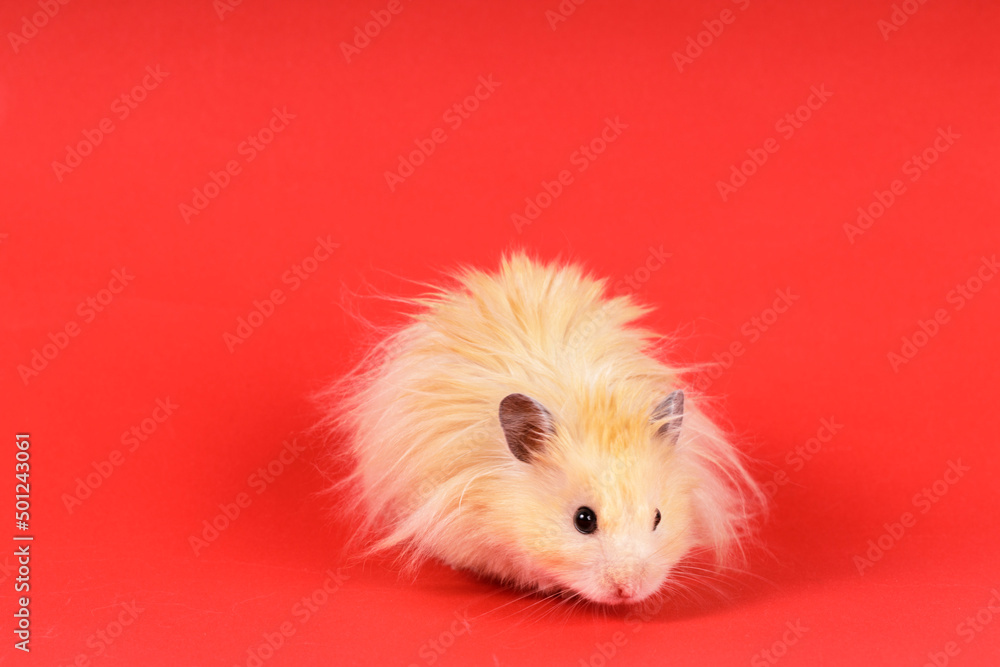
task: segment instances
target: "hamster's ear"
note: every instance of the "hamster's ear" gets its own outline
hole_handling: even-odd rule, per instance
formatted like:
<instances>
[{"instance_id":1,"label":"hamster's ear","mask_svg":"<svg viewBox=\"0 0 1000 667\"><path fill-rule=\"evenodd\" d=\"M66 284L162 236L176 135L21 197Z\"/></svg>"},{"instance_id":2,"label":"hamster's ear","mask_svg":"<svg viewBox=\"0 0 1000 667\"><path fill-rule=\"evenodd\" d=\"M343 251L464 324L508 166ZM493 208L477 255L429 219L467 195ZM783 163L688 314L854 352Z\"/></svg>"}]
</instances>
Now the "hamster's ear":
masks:
<instances>
[{"instance_id":1,"label":"hamster's ear","mask_svg":"<svg viewBox=\"0 0 1000 667\"><path fill-rule=\"evenodd\" d=\"M668 395L653 411L652 421L656 422L666 420L657 430L657 435L665 438L672 444L676 444L679 436L682 422L684 405L684 394L682 390L675 390Z\"/></svg>"},{"instance_id":2,"label":"hamster's ear","mask_svg":"<svg viewBox=\"0 0 1000 667\"><path fill-rule=\"evenodd\" d=\"M507 395L500 403L499 410L500 422L508 445L513 455L521 461L530 463L533 454L542 450L548 437L554 434L553 420L547 409L534 399L519 393Z\"/></svg>"}]
</instances>

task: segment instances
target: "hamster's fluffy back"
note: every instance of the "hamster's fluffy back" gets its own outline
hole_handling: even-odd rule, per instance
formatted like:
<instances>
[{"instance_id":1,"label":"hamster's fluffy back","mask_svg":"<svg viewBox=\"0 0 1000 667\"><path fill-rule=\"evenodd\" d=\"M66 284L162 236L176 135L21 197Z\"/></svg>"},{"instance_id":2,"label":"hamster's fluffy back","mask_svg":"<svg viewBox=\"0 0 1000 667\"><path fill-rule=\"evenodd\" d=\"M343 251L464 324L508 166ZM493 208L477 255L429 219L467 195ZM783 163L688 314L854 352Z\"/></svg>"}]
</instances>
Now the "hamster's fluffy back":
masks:
<instances>
[{"instance_id":1,"label":"hamster's fluffy back","mask_svg":"<svg viewBox=\"0 0 1000 667\"><path fill-rule=\"evenodd\" d=\"M505 258L496 274L468 268L455 274L455 285L413 300L416 311L411 321L377 345L362 364L324 396L329 416L325 426L348 435L346 453L354 469L346 481L363 516L358 535L377 534L372 551L398 547L412 565L432 555L452 564L485 571L524 584L531 584L528 563L518 562L523 556L505 547L503 518L492 523L476 520L476 508L503 503L524 464L513 457L506 445L497 415L500 399L513 392L526 393L553 410L556 418L592 421L595 429L623 414L647 414L651 403L679 384L678 371L651 356L658 336L634 324L648 310L626 295L608 296L606 281L592 278L576 265L539 263L520 253ZM693 496L699 546L724 559L739 542L761 497L735 450L698 407L698 399L689 393L685 402L684 433L678 452L699 482ZM594 402L595 387L612 392L615 404L628 409L602 412L602 401ZM481 562L487 552L496 563L492 568Z\"/></svg>"}]
</instances>

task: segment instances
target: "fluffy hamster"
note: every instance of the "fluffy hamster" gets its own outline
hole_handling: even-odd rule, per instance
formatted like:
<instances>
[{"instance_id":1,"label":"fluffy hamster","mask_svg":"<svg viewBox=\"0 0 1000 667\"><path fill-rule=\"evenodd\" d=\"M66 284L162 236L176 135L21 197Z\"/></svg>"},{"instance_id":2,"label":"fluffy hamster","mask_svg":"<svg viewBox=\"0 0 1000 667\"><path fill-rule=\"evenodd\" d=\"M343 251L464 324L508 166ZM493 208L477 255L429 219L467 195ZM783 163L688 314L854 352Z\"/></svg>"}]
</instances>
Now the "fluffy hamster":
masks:
<instances>
[{"instance_id":1,"label":"fluffy hamster","mask_svg":"<svg viewBox=\"0 0 1000 667\"><path fill-rule=\"evenodd\" d=\"M327 428L345 433L353 472L348 481L362 515L361 529L372 551L396 550L414 565L428 557L521 587L564 593L604 604L636 603L664 588L683 558L702 551L725 560L744 535L761 495L734 448L699 408L697 398L679 385L678 371L653 356L658 336L634 324L648 310L626 295L608 296L606 281L593 278L576 265L539 263L520 253L504 258L497 273L466 269L456 272L454 284L413 300L416 310L407 324L379 343L362 364L327 393Z\"/></svg>"}]
</instances>

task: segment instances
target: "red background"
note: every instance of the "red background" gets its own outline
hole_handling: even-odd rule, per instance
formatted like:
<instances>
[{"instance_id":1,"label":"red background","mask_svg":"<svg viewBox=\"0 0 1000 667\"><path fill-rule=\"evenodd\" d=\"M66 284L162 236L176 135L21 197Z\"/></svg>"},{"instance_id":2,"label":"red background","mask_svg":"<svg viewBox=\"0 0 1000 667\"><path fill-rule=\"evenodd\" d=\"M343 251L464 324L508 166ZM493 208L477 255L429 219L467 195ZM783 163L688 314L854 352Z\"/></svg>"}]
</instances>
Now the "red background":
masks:
<instances>
[{"instance_id":1,"label":"red background","mask_svg":"<svg viewBox=\"0 0 1000 667\"><path fill-rule=\"evenodd\" d=\"M893 3L646 3L591 0L551 26L558 2L409 3L348 60L342 49L386 2L243 2L221 16L212 2L68 3L34 32L24 27L40 3L16 0L1 8L3 75L0 81L2 342L3 503L13 504L14 433L31 433L32 655L13 651L11 547L0 557L6 664L244 665L284 623L293 631L266 665L891 664L997 664L1000 621L986 606L999 585L996 440L1000 279L975 284L981 262L999 251L996 150L1000 142L996 38L1000 8L988 1L911 3L903 25L883 35ZM752 570L645 617L540 602L433 564L411 581L383 562L348 567L339 558L349 523L316 494L326 485L309 427L318 417L307 396L350 366L368 340L353 311L381 324L397 321L391 309L364 294L418 292L407 279L428 280L460 262L490 267L511 247L580 260L603 276L640 280L636 295L659 306L651 325L681 334L680 360L720 362L709 389L763 480L781 480ZM228 349L223 336L277 287L286 300L244 341ZM447 138L393 191L384 176L437 127ZM574 180L520 233L511 218L566 168ZM242 492L252 503L196 556L189 540ZM850 240L845 228L898 178L905 190L864 233ZM582 173L571 156L600 133L607 117L628 125ZM281 276L312 253L320 236L340 245L296 290ZM231 160L240 172L189 222L180 211ZM771 139L778 149L724 200L717 184ZM307 449L262 490L247 479L293 440ZM238 146L267 125L275 107L295 116L251 162ZM132 452L121 435L152 417L158 398L179 406ZM498 84L458 128L442 114L474 93L481 76ZM958 136L914 182L904 166L949 129ZM117 450L121 464L69 512L65 499ZM802 466L787 459L831 418L843 427ZM122 267L135 278L89 321L86 306ZM53 167L103 121L114 126L69 172ZM305 621L296 603L315 593L338 566L346 579ZM889 362L940 308L945 320L905 364ZM80 328L37 374L22 375L35 355L74 322ZM141 85L149 67L164 73L124 119L121 97ZM767 310L786 288L799 298L775 321ZM660 245L671 257L650 275L640 268ZM859 562L880 538L888 549L859 575ZM953 289L971 280L980 290L960 308ZM803 120L789 137L775 123L798 110ZM969 468L953 485L943 481L951 461ZM885 532L907 512L915 519L897 538ZM805 109L814 86L831 96ZM959 626L978 612L985 626ZM927 487L937 502L915 499Z\"/></svg>"}]
</instances>

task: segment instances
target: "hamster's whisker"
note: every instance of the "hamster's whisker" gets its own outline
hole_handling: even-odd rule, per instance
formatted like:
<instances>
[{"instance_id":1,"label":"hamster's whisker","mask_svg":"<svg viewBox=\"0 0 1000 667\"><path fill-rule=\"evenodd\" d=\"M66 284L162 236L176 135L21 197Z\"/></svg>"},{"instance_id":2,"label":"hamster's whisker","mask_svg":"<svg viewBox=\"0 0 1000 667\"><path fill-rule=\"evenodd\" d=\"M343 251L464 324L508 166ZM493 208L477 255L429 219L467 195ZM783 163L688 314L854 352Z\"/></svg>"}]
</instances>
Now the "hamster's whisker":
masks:
<instances>
[{"instance_id":1,"label":"hamster's whisker","mask_svg":"<svg viewBox=\"0 0 1000 667\"><path fill-rule=\"evenodd\" d=\"M771 586L778 587L777 583L770 579L761 575L755 573L745 568L728 566L724 564L717 564L713 567L700 567L694 564L685 564L677 568L709 575L727 578L737 582L747 577L749 577Z\"/></svg>"},{"instance_id":2,"label":"hamster's whisker","mask_svg":"<svg viewBox=\"0 0 1000 667\"><path fill-rule=\"evenodd\" d=\"M516 628L530 621L538 621L545 617L546 614L552 613L560 609L560 605L554 600L560 595L558 592L541 594L535 591L529 591L526 595L521 597L521 600L534 595L542 595L539 599L518 610L514 611L498 620L503 620L517 614L521 614L523 617L511 627ZM536 618L532 617L539 611L543 612Z\"/></svg>"},{"instance_id":3,"label":"hamster's whisker","mask_svg":"<svg viewBox=\"0 0 1000 667\"><path fill-rule=\"evenodd\" d=\"M476 620L490 614L492 614L510 605L525 599L535 593L532 591L527 591L500 605L494 608L484 612L474 617L473 620Z\"/></svg>"}]
</instances>

